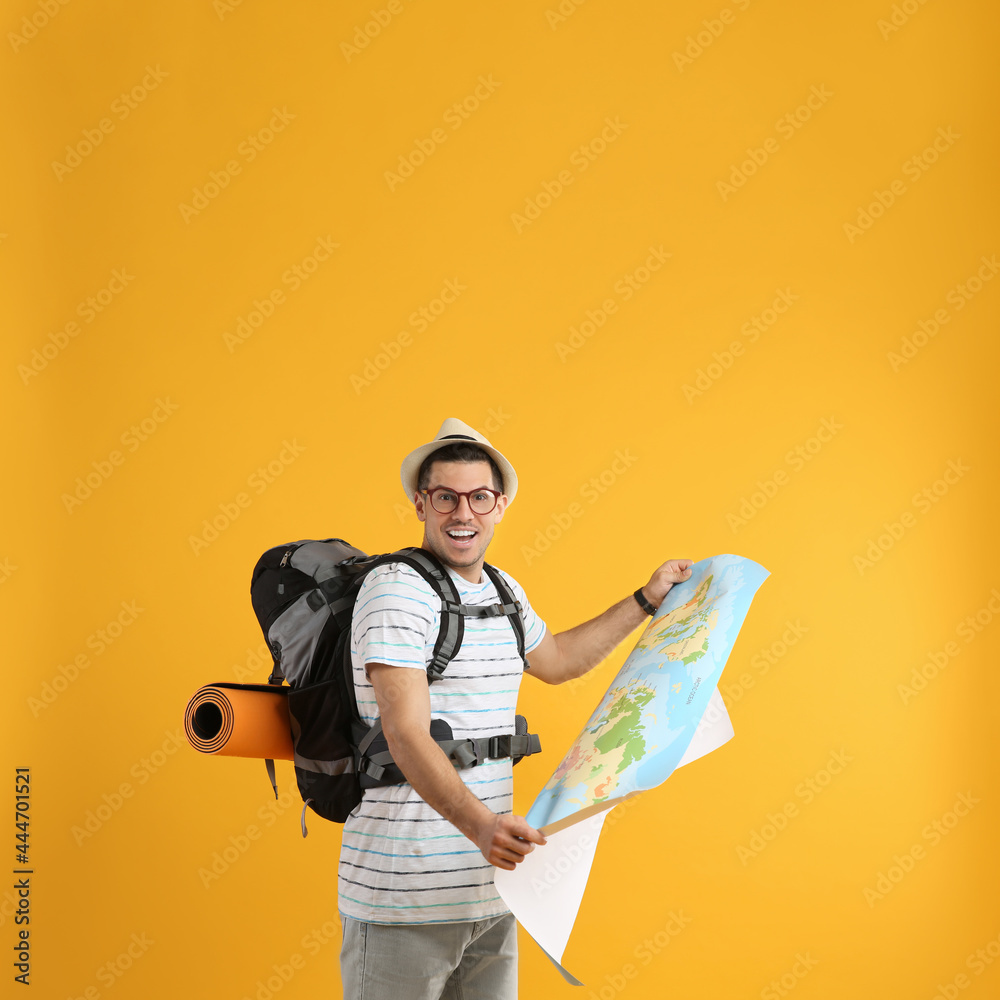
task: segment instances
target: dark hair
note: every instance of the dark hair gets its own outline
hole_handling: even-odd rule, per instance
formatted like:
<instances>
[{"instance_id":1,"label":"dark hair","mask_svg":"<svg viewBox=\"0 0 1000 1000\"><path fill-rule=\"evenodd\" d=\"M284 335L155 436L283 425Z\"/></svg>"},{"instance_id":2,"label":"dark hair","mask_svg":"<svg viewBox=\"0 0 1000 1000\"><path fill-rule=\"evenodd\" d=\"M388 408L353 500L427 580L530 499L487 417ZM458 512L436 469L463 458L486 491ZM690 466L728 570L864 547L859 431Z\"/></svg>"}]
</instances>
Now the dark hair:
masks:
<instances>
[{"instance_id":1,"label":"dark hair","mask_svg":"<svg viewBox=\"0 0 1000 1000\"><path fill-rule=\"evenodd\" d=\"M490 465L494 488L502 492L504 488L502 475L496 463L486 451L474 443L466 442L458 442L444 446L425 457L419 469L417 487L419 491L425 489L429 485L431 465L435 462L455 462L470 463L485 462Z\"/></svg>"}]
</instances>

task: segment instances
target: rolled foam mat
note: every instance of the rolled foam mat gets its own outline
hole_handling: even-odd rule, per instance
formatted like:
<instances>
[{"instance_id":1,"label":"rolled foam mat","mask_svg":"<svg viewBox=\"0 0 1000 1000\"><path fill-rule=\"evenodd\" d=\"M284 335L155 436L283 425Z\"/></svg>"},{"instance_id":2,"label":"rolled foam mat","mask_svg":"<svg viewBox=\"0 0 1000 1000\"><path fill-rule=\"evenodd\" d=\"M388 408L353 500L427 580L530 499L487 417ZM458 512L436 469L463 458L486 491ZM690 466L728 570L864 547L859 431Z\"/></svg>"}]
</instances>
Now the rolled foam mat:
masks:
<instances>
[{"instance_id":1,"label":"rolled foam mat","mask_svg":"<svg viewBox=\"0 0 1000 1000\"><path fill-rule=\"evenodd\" d=\"M185 710L184 727L188 741L197 751L217 755L294 760L287 704L288 686L216 683L203 686L192 696Z\"/></svg>"}]
</instances>

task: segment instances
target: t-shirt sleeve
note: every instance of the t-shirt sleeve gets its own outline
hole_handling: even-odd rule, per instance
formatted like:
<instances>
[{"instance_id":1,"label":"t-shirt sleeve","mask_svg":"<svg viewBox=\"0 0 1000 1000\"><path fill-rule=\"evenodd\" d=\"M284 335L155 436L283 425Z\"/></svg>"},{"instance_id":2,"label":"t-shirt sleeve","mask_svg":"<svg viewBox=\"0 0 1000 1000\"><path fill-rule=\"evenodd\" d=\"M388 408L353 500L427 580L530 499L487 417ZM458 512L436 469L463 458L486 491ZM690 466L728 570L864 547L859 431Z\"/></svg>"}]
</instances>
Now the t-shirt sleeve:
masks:
<instances>
[{"instance_id":1,"label":"t-shirt sleeve","mask_svg":"<svg viewBox=\"0 0 1000 1000\"><path fill-rule=\"evenodd\" d=\"M525 654L529 653L538 646L544 637L547 627L545 622L535 612L527 598L523 589L517 582L505 572L501 570L501 574L511 587L514 596L520 602L522 609L522 615L525 631Z\"/></svg>"},{"instance_id":2,"label":"t-shirt sleeve","mask_svg":"<svg viewBox=\"0 0 1000 1000\"><path fill-rule=\"evenodd\" d=\"M378 567L368 574L359 591L352 622L352 654L360 664L383 663L388 665L426 669L425 647L437 614L428 587L416 573L404 564L390 563Z\"/></svg>"}]
</instances>

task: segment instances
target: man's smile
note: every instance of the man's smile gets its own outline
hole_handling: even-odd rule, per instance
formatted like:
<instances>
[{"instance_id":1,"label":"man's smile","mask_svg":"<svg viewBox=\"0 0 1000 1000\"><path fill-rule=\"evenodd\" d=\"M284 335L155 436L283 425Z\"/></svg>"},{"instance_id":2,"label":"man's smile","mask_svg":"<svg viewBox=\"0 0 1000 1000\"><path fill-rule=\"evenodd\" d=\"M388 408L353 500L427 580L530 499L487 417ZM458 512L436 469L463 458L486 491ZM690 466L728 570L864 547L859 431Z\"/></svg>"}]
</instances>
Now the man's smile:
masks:
<instances>
[{"instance_id":1,"label":"man's smile","mask_svg":"<svg viewBox=\"0 0 1000 1000\"><path fill-rule=\"evenodd\" d=\"M478 533L474 528L456 526L451 528L445 529L445 533L456 547L463 548L470 548Z\"/></svg>"}]
</instances>

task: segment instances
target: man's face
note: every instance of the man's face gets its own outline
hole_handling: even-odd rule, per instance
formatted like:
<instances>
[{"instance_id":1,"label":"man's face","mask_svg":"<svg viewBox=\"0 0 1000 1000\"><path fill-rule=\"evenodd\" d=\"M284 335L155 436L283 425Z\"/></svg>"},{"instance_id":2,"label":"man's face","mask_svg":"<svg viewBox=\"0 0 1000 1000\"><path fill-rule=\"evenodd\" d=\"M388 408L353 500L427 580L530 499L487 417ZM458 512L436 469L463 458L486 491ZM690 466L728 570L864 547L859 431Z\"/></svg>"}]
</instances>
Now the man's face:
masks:
<instances>
[{"instance_id":1,"label":"man's face","mask_svg":"<svg viewBox=\"0 0 1000 1000\"><path fill-rule=\"evenodd\" d=\"M422 547L431 551L446 565L456 570L471 583L480 583L482 564L496 524L502 519L507 500L505 495L498 498L496 507L486 515L475 514L469 506L468 497L460 497L458 507L452 513L442 514L436 511L425 494L416 493L415 503L418 519L424 522L424 538ZM444 487L463 493L483 489L495 489L489 463L434 462L431 467L427 488Z\"/></svg>"}]
</instances>

